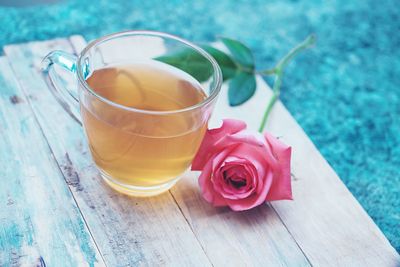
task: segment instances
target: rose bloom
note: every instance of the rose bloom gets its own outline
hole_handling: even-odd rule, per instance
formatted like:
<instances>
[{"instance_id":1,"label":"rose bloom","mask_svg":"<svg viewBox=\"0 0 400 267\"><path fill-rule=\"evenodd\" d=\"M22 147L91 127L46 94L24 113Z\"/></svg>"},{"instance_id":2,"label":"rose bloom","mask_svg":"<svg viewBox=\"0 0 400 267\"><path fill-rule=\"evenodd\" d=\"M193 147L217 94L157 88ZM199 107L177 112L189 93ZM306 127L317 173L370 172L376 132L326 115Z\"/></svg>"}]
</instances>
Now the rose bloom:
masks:
<instances>
[{"instance_id":1,"label":"rose bloom","mask_svg":"<svg viewBox=\"0 0 400 267\"><path fill-rule=\"evenodd\" d=\"M247 131L245 122L226 118L220 128L208 130L192 163L192 170L202 171L199 179L199 183L204 199L216 206L228 206L234 211L248 210L267 201L292 199L290 167L291 147L284 144L268 133L263 134Z\"/></svg>"}]
</instances>

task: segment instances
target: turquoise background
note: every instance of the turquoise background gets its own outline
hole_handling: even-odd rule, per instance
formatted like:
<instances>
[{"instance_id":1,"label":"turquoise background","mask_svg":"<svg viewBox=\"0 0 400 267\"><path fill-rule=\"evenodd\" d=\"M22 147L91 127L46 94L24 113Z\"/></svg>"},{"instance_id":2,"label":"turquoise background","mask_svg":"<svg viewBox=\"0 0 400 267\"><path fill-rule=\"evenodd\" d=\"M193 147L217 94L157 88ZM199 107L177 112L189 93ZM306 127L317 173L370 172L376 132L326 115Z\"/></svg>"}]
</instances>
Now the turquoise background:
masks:
<instances>
[{"instance_id":1,"label":"turquoise background","mask_svg":"<svg viewBox=\"0 0 400 267\"><path fill-rule=\"evenodd\" d=\"M270 67L292 47L311 33L316 33L318 40L316 47L300 56L287 69L283 87L282 100L358 200L382 230L395 248L400 251L400 82L400 16L398 0L338 0L334 1L308 0L231 1L227 0L187 1L65 1L48 5L17 7L0 7L0 47L6 44L48 39L82 33L89 40L108 33L129 29L148 29L169 32L196 42L214 41L217 35L223 35L243 41L254 51L259 69ZM9 6L14 1L6 1Z\"/></svg>"}]
</instances>

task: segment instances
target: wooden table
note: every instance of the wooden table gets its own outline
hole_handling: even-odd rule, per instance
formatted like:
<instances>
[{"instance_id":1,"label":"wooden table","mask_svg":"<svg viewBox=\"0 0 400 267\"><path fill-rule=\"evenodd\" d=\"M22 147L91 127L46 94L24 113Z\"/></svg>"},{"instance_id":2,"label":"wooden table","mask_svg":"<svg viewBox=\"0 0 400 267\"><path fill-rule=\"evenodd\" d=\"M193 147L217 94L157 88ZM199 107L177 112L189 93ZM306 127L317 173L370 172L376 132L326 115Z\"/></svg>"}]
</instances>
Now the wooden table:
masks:
<instances>
[{"instance_id":1,"label":"wooden table","mask_svg":"<svg viewBox=\"0 0 400 267\"><path fill-rule=\"evenodd\" d=\"M201 198L197 184L198 173L190 172L169 192L153 198L133 198L116 193L103 183L91 160L81 127L58 105L40 75L40 61L50 50L59 49L71 52L79 52L86 43L80 35L64 39L6 46L0 64L0 266L137 266L353 266L400 266L400 257L371 219L351 194L292 117L280 102L276 105L269 121L268 130L293 147L293 185L294 201L281 201L265 204L253 210L244 212L233 212L225 208L214 208ZM227 107L225 87L217 105L211 125L217 125L222 117L245 119L254 130L260 122L262 111L271 93L266 84L259 78L256 96L244 105L236 108Z\"/></svg>"}]
</instances>

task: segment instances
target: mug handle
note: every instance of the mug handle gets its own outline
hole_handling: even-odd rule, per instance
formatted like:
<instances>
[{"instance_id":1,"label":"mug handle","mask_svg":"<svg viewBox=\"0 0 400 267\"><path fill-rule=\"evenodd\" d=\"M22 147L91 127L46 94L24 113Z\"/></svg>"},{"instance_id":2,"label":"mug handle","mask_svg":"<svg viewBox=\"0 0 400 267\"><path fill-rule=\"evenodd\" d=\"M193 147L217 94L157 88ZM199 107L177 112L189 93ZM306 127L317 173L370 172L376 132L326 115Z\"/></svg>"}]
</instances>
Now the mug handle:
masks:
<instances>
[{"instance_id":1,"label":"mug handle","mask_svg":"<svg viewBox=\"0 0 400 267\"><path fill-rule=\"evenodd\" d=\"M43 58L41 66L42 74L44 79L48 87L56 99L72 118L77 122L82 125L79 102L78 88L71 89L67 86L67 82L58 75L55 70L54 65L57 65L68 71L76 77L76 72L77 56L68 53L63 51L56 50L51 52Z\"/></svg>"}]
</instances>

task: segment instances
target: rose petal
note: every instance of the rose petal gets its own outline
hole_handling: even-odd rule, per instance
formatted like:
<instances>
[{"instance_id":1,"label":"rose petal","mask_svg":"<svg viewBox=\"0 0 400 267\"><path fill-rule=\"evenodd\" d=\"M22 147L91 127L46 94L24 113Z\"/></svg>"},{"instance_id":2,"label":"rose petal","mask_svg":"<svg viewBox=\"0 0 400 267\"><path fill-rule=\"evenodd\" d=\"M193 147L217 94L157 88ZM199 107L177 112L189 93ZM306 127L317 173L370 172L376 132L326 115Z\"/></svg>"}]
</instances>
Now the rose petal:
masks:
<instances>
[{"instance_id":1,"label":"rose petal","mask_svg":"<svg viewBox=\"0 0 400 267\"><path fill-rule=\"evenodd\" d=\"M267 176L264 180L265 182L261 192L258 194L254 193L250 196L248 198L237 200L226 199L227 204L232 210L237 211L241 211L250 209L259 205L265 202L266 201L266 197L270 189L272 183L272 179L273 173L269 172Z\"/></svg>"},{"instance_id":2,"label":"rose petal","mask_svg":"<svg viewBox=\"0 0 400 267\"><path fill-rule=\"evenodd\" d=\"M215 144L222 138L228 135L236 133L246 128L246 124L243 121L230 119L224 119L221 127L219 128L208 130L207 131L198 151L192 163L191 170L202 170L207 162L212 157L215 152Z\"/></svg>"},{"instance_id":3,"label":"rose petal","mask_svg":"<svg viewBox=\"0 0 400 267\"><path fill-rule=\"evenodd\" d=\"M223 196L222 192L225 190L223 188L225 183L223 175L224 167L225 167L223 164L222 166L214 171L214 173L212 181L214 190Z\"/></svg>"},{"instance_id":4,"label":"rose petal","mask_svg":"<svg viewBox=\"0 0 400 267\"><path fill-rule=\"evenodd\" d=\"M252 163L246 159L241 158L229 155L225 160L223 170L227 172L227 176L230 176L231 180L235 176L241 177L246 179L246 186L240 189L236 188L225 188L225 191L229 192L231 191L238 195L246 192L251 193L247 191L249 190L253 191L257 186L257 173Z\"/></svg>"},{"instance_id":5,"label":"rose petal","mask_svg":"<svg viewBox=\"0 0 400 267\"><path fill-rule=\"evenodd\" d=\"M212 166L211 162L207 164L206 165L200 176L198 181L200 186L203 198L207 201L211 203L215 206L226 206L226 202L224 198L216 192L214 190L213 184L211 183L212 173Z\"/></svg>"},{"instance_id":6,"label":"rose petal","mask_svg":"<svg viewBox=\"0 0 400 267\"><path fill-rule=\"evenodd\" d=\"M252 133L245 130L246 126L244 122L233 120L224 120L223 124L220 128L207 131L206 135L194 160L192 166L192 170L199 170L204 169L199 178L199 182L204 198L216 206L223 206L228 205L234 210L245 210L250 209L263 203L267 200L292 199L290 172L290 164L291 148L287 146L269 134L262 135L258 133Z\"/></svg>"},{"instance_id":7,"label":"rose petal","mask_svg":"<svg viewBox=\"0 0 400 267\"><path fill-rule=\"evenodd\" d=\"M232 164L226 164L216 172L216 176L218 176L214 182L214 187L215 191L219 192L224 198L233 199L241 199L245 198L251 194L254 190L254 186L252 185L252 181L250 175L247 171L243 165L239 164L236 165ZM226 179L234 180L234 176L238 174L246 179L246 185L241 188L236 188L223 177L223 173L229 171L230 171L231 176ZM240 176L235 176L238 177Z\"/></svg>"},{"instance_id":8,"label":"rose petal","mask_svg":"<svg viewBox=\"0 0 400 267\"><path fill-rule=\"evenodd\" d=\"M294 199L292 198L291 179L291 174L290 172L291 168L290 164L291 154L291 148L274 137L268 133L265 133L265 137L271 148L275 156L279 163L279 168L275 170L275 174L273 180L270 191L267 197L268 201L288 199L289 200Z\"/></svg>"},{"instance_id":9,"label":"rose petal","mask_svg":"<svg viewBox=\"0 0 400 267\"><path fill-rule=\"evenodd\" d=\"M226 164L230 164L230 162L235 162L235 164L242 162L247 163L246 166L250 168L252 175L251 175L253 179L252 184L257 194L260 194L263 189L264 185L264 178L267 177L267 173L271 171L271 169L266 160L264 155L265 151L264 149L254 149L254 146L246 146L244 143L232 149L234 150L226 157L225 162ZM278 166L275 158L272 160L276 161L276 166ZM251 162L248 160L251 159ZM272 151L271 154L272 157Z\"/></svg>"},{"instance_id":10,"label":"rose petal","mask_svg":"<svg viewBox=\"0 0 400 267\"><path fill-rule=\"evenodd\" d=\"M218 207L227 206L226 199L222 196L220 194L216 193L214 196L213 203L214 206Z\"/></svg>"},{"instance_id":11,"label":"rose petal","mask_svg":"<svg viewBox=\"0 0 400 267\"><path fill-rule=\"evenodd\" d=\"M251 183L253 187L253 190L255 190L257 194L258 193L260 192L263 185L263 182L261 178L260 180L260 177L264 177L266 172L265 172L262 170L256 170L261 167L255 167L260 165L259 164L258 162L253 162L253 164L249 165L246 166L250 174L252 179Z\"/></svg>"},{"instance_id":12,"label":"rose petal","mask_svg":"<svg viewBox=\"0 0 400 267\"><path fill-rule=\"evenodd\" d=\"M225 138L230 141L229 144L236 143L246 144L246 146L242 146L247 150L240 152L245 153L238 156L244 157L248 159L250 157L251 159L256 158L262 158L267 162L268 166L276 167L278 162L277 161L268 142L266 140L262 134L255 132L242 131ZM259 156L253 156L257 154Z\"/></svg>"},{"instance_id":13,"label":"rose petal","mask_svg":"<svg viewBox=\"0 0 400 267\"><path fill-rule=\"evenodd\" d=\"M225 161L218 165L218 168L214 169L214 174L213 179L212 181L214 186L214 190L220 194L224 197L230 197L230 195L234 195L235 193L234 191L230 190L229 186L226 182L225 180L224 173L228 168L232 168L232 166L227 165Z\"/></svg>"},{"instance_id":14,"label":"rose petal","mask_svg":"<svg viewBox=\"0 0 400 267\"><path fill-rule=\"evenodd\" d=\"M233 144L231 147L228 147L223 150L219 153L215 155L213 155L213 157L206 165L206 166L210 165L211 167L211 174L209 177L209 181L208 186L212 187L212 190L209 191L214 194L214 199L213 197L212 203L215 205L221 206L222 205L226 205L226 202L224 198L220 193L221 189L218 188L218 172L224 162L226 158L231 152L235 147Z\"/></svg>"},{"instance_id":15,"label":"rose petal","mask_svg":"<svg viewBox=\"0 0 400 267\"><path fill-rule=\"evenodd\" d=\"M271 169L269 162L274 161L277 166L277 162L275 158L268 160L267 158L266 149L259 147L251 146L243 144L238 146L231 151L230 157L234 156L240 158L248 160L254 168L257 174L252 176L257 180L255 184L257 193L261 192L264 182L264 178ZM272 156L272 151L270 155Z\"/></svg>"},{"instance_id":16,"label":"rose petal","mask_svg":"<svg viewBox=\"0 0 400 267\"><path fill-rule=\"evenodd\" d=\"M210 160L212 163L212 167L214 172L220 168L221 168L222 165L227 163L227 160L229 163L229 156L236 147L238 144L234 145L232 145L219 152L219 153L214 155L212 159Z\"/></svg>"},{"instance_id":17,"label":"rose petal","mask_svg":"<svg viewBox=\"0 0 400 267\"><path fill-rule=\"evenodd\" d=\"M206 165L200 175L198 181L200 187L203 195L204 199L211 203L212 203L214 192L213 187L211 183L212 169L211 164L206 164Z\"/></svg>"},{"instance_id":18,"label":"rose petal","mask_svg":"<svg viewBox=\"0 0 400 267\"><path fill-rule=\"evenodd\" d=\"M259 134L250 132L248 131L243 131L227 136L226 141L240 143L245 143L251 145L258 146L260 147L265 145L265 143L263 139Z\"/></svg>"},{"instance_id":19,"label":"rose petal","mask_svg":"<svg viewBox=\"0 0 400 267\"><path fill-rule=\"evenodd\" d=\"M246 197L257 188L258 182L258 174L256 170L256 169L252 163L248 161L243 159L238 159L244 162L237 161L237 163L230 162L226 164L229 166L234 166L238 165L238 167L240 166L243 168L233 168L233 167L228 170L227 175L228 176L233 177L230 179L234 179L235 176L241 177L246 179L246 187L243 187L239 189L235 189L236 194L239 194L241 198Z\"/></svg>"}]
</instances>

